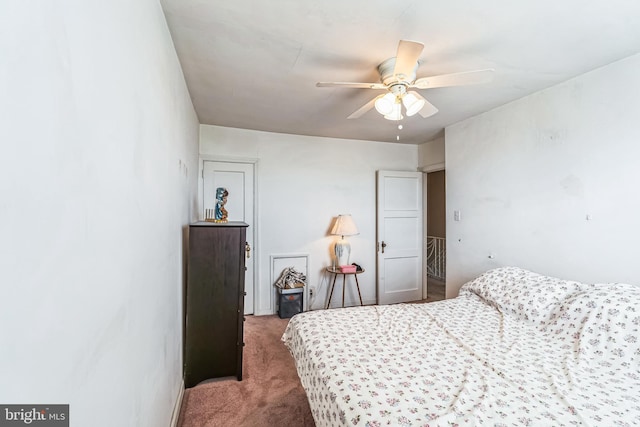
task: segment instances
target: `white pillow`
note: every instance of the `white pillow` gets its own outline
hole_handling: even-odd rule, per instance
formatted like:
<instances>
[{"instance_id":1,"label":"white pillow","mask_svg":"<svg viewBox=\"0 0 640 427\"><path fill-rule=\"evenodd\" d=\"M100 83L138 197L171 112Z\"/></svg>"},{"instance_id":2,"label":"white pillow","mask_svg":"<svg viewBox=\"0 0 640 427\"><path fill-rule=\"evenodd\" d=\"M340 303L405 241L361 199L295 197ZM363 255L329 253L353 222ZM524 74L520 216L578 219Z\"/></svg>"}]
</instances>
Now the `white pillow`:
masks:
<instances>
[{"instance_id":1,"label":"white pillow","mask_svg":"<svg viewBox=\"0 0 640 427\"><path fill-rule=\"evenodd\" d=\"M578 282L559 279L542 275L516 267L503 267L487 271L477 278L465 284L461 289L461 295L468 292L477 295L488 303L494 306L504 313L518 316L527 320L544 324L550 319L553 313L560 305L567 298L583 290L587 285Z\"/></svg>"}]
</instances>

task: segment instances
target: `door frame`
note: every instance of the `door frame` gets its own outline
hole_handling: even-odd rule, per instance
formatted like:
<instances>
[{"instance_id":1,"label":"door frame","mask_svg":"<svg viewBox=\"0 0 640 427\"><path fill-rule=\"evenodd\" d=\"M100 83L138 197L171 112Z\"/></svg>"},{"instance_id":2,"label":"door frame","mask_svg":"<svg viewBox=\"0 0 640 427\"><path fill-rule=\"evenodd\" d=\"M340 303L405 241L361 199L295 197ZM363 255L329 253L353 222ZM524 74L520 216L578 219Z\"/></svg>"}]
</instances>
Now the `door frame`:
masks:
<instances>
[{"instance_id":1,"label":"door frame","mask_svg":"<svg viewBox=\"0 0 640 427\"><path fill-rule=\"evenodd\" d=\"M261 296L259 290L258 277L260 259L259 255L260 251L258 227L258 212L259 208L258 203L258 159L254 158L247 158L200 154L198 162L199 167L198 180L198 194L197 198L198 220L203 222L204 218L204 162L209 161L227 163L250 164L253 168L253 185L254 191L252 196L254 205L252 222L253 240L253 246L251 249L251 254L254 258L253 285L254 304L253 311L254 315L257 314L256 307L261 307L260 300Z\"/></svg>"}]
</instances>

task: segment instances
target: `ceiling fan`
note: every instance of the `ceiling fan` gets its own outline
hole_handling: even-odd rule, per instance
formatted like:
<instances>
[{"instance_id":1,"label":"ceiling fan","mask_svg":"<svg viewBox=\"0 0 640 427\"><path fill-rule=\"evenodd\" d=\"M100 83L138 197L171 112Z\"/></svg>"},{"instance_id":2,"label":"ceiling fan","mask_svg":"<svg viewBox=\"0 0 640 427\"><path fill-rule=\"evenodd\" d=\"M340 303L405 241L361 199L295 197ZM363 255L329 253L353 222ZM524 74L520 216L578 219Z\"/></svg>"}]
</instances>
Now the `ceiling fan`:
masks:
<instances>
[{"instance_id":1,"label":"ceiling fan","mask_svg":"<svg viewBox=\"0 0 640 427\"><path fill-rule=\"evenodd\" d=\"M487 69L441 75L416 79L416 73L420 64L418 59L424 47L423 43L407 40L400 40L397 51L396 57L390 58L381 63L377 68L380 75L380 83L321 82L316 83L316 87L333 87L387 90L386 94L379 95L347 117L351 119L360 117L373 107L388 120L403 120L402 108L404 104L406 116L412 116L417 113L426 118L438 113L438 109L417 92L408 89L426 89L474 84L489 82L492 78L494 69Z\"/></svg>"}]
</instances>

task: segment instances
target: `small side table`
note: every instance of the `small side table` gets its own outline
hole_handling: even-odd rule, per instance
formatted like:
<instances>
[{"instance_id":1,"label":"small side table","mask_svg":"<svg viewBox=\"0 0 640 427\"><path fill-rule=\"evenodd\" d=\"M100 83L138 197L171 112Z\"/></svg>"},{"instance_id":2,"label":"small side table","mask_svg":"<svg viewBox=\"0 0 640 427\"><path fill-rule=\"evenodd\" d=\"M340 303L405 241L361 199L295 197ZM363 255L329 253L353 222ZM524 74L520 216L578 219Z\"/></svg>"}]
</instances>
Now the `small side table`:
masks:
<instances>
[{"instance_id":1,"label":"small side table","mask_svg":"<svg viewBox=\"0 0 640 427\"><path fill-rule=\"evenodd\" d=\"M353 275L355 279L360 301L361 307L363 304L360 290L357 275L363 273L364 273L364 269L359 271L343 273L339 268L327 267L326 270L330 273L334 274L334 276L331 287L330 295L327 304L326 308L328 309L331 302L332 295L334 290L336 280L339 274L343 275L343 282L342 303L342 307L344 307L345 294L346 276L349 275Z\"/></svg>"}]
</instances>

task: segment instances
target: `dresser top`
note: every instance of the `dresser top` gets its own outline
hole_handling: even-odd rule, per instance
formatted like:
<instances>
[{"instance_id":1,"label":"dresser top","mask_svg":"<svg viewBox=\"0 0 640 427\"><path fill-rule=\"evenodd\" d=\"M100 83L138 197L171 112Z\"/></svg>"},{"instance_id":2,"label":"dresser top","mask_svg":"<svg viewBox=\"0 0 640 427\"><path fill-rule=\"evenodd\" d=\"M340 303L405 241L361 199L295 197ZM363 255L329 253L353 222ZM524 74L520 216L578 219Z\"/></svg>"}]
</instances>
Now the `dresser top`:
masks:
<instances>
[{"instance_id":1,"label":"dresser top","mask_svg":"<svg viewBox=\"0 0 640 427\"><path fill-rule=\"evenodd\" d=\"M248 227L248 224L240 221L231 221L224 223L220 223L204 221L200 221L190 224L191 227Z\"/></svg>"}]
</instances>

